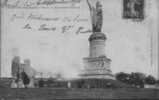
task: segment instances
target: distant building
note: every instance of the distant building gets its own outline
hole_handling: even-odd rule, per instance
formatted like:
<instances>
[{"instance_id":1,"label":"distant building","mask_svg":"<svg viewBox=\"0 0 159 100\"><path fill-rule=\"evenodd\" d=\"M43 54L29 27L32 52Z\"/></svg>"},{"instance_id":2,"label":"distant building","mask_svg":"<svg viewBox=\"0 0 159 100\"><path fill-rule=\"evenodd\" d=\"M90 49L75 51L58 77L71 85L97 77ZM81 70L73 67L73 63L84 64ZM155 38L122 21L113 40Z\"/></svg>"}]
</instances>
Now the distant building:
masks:
<instances>
[{"instance_id":1,"label":"distant building","mask_svg":"<svg viewBox=\"0 0 159 100\"><path fill-rule=\"evenodd\" d=\"M19 56L15 56L12 61L11 70L12 68L12 77L17 78L17 76L20 71L20 65L21 67L20 61L20 57Z\"/></svg>"},{"instance_id":2,"label":"distant building","mask_svg":"<svg viewBox=\"0 0 159 100\"><path fill-rule=\"evenodd\" d=\"M30 77L35 77L36 72L35 69L34 70L31 66L31 61L29 59L25 59L23 64L22 62L21 64L20 59L20 58L21 57L18 56L14 57L12 61L12 66L11 64L12 68L12 77L17 77L17 74L23 72L23 71Z\"/></svg>"},{"instance_id":3,"label":"distant building","mask_svg":"<svg viewBox=\"0 0 159 100\"><path fill-rule=\"evenodd\" d=\"M13 80L12 85L14 84L15 85L16 84L18 88L20 86L21 88L22 84L22 79L23 81L22 76L22 72L25 72L28 77L30 81L28 85L28 87L34 87L34 81L36 72L35 69L34 70L31 66L31 61L29 59L25 59L23 64L22 62L21 64L20 59L20 58L21 57L17 56L13 58L11 68L12 66L12 77L14 78L14 82Z\"/></svg>"},{"instance_id":4,"label":"distant building","mask_svg":"<svg viewBox=\"0 0 159 100\"><path fill-rule=\"evenodd\" d=\"M30 77L35 77L36 71L35 70L31 65L31 61L29 59L25 59L23 64L22 65L22 70Z\"/></svg>"}]
</instances>

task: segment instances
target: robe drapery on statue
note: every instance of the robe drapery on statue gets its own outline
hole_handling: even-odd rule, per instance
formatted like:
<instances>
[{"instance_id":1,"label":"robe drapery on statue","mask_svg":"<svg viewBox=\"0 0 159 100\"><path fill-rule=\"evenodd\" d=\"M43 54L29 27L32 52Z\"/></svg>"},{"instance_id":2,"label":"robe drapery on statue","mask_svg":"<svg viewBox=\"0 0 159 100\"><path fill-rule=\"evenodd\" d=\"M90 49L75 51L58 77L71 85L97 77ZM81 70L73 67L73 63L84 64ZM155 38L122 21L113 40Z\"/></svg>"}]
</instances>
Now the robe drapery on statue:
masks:
<instances>
[{"instance_id":1,"label":"robe drapery on statue","mask_svg":"<svg viewBox=\"0 0 159 100\"><path fill-rule=\"evenodd\" d=\"M92 31L95 32L101 32L103 21L102 5L101 5L99 1L97 1L95 6L92 5L89 0L87 0L87 3L89 7L90 11L91 20L92 24ZM93 1L95 0L91 0Z\"/></svg>"}]
</instances>

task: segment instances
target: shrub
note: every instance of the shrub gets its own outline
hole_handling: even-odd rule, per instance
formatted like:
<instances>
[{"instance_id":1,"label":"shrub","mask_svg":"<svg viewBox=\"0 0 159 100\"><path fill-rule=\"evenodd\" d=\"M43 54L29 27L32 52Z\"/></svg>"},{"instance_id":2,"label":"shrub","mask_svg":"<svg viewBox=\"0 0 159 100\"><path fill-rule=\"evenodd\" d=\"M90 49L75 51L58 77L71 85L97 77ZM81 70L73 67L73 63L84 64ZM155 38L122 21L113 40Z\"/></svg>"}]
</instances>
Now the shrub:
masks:
<instances>
[{"instance_id":1,"label":"shrub","mask_svg":"<svg viewBox=\"0 0 159 100\"><path fill-rule=\"evenodd\" d=\"M150 75L146 77L144 81L145 81L145 84L152 85L154 85L156 83L156 79L152 76Z\"/></svg>"}]
</instances>

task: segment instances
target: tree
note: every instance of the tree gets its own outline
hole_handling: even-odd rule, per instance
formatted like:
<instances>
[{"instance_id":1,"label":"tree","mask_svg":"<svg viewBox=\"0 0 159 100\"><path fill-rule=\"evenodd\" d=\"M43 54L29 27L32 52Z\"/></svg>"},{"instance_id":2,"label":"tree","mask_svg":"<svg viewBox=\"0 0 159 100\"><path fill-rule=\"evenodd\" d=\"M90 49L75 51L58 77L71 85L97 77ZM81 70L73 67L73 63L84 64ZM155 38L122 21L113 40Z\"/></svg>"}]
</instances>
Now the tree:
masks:
<instances>
[{"instance_id":1,"label":"tree","mask_svg":"<svg viewBox=\"0 0 159 100\"><path fill-rule=\"evenodd\" d=\"M20 63L20 57L19 56L15 56L12 60L11 68L12 72L12 77L17 78L17 73L19 73Z\"/></svg>"},{"instance_id":2,"label":"tree","mask_svg":"<svg viewBox=\"0 0 159 100\"><path fill-rule=\"evenodd\" d=\"M143 88L144 86L144 84L145 74L137 72L135 73L128 74L128 73L121 72L116 74L116 79L122 82L130 85L134 87Z\"/></svg>"},{"instance_id":3,"label":"tree","mask_svg":"<svg viewBox=\"0 0 159 100\"><path fill-rule=\"evenodd\" d=\"M27 74L23 71L22 74L21 72L23 82L25 86L26 88L27 86L30 82L30 80Z\"/></svg>"},{"instance_id":4,"label":"tree","mask_svg":"<svg viewBox=\"0 0 159 100\"><path fill-rule=\"evenodd\" d=\"M130 84L135 87L142 88L144 88L144 80L146 76L145 75L145 74L138 72L134 73L131 73L130 78Z\"/></svg>"},{"instance_id":5,"label":"tree","mask_svg":"<svg viewBox=\"0 0 159 100\"><path fill-rule=\"evenodd\" d=\"M40 81L39 79L38 85L39 83L39 87L44 87L44 80L42 79Z\"/></svg>"},{"instance_id":6,"label":"tree","mask_svg":"<svg viewBox=\"0 0 159 100\"><path fill-rule=\"evenodd\" d=\"M129 76L130 78L130 74L122 72L116 74L116 79L120 81L125 83L129 83L129 78L130 80Z\"/></svg>"},{"instance_id":7,"label":"tree","mask_svg":"<svg viewBox=\"0 0 159 100\"><path fill-rule=\"evenodd\" d=\"M154 85L156 83L156 79L152 76L150 75L146 77L144 81L145 81L145 84Z\"/></svg>"},{"instance_id":8,"label":"tree","mask_svg":"<svg viewBox=\"0 0 159 100\"><path fill-rule=\"evenodd\" d=\"M156 80L156 84L159 84L159 80Z\"/></svg>"}]
</instances>

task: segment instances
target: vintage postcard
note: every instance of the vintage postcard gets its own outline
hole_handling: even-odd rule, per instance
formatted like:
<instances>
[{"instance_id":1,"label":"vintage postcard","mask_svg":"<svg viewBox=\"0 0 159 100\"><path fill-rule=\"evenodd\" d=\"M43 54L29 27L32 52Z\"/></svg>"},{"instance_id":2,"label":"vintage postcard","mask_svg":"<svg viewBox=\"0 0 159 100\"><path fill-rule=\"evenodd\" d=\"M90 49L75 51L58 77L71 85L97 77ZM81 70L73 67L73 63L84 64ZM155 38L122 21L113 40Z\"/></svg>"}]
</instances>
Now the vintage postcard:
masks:
<instances>
[{"instance_id":1,"label":"vintage postcard","mask_svg":"<svg viewBox=\"0 0 159 100\"><path fill-rule=\"evenodd\" d=\"M0 63L0 89L0 100L18 100L31 100L35 99L39 100L58 99L70 99L74 100L78 99L83 100L97 100L101 99L105 100L110 99L159 99L159 29L159 0L1 0L1 14L0 55L1 56ZM16 88L15 93L13 88ZM6 89L4 94L3 90Z\"/></svg>"}]
</instances>

